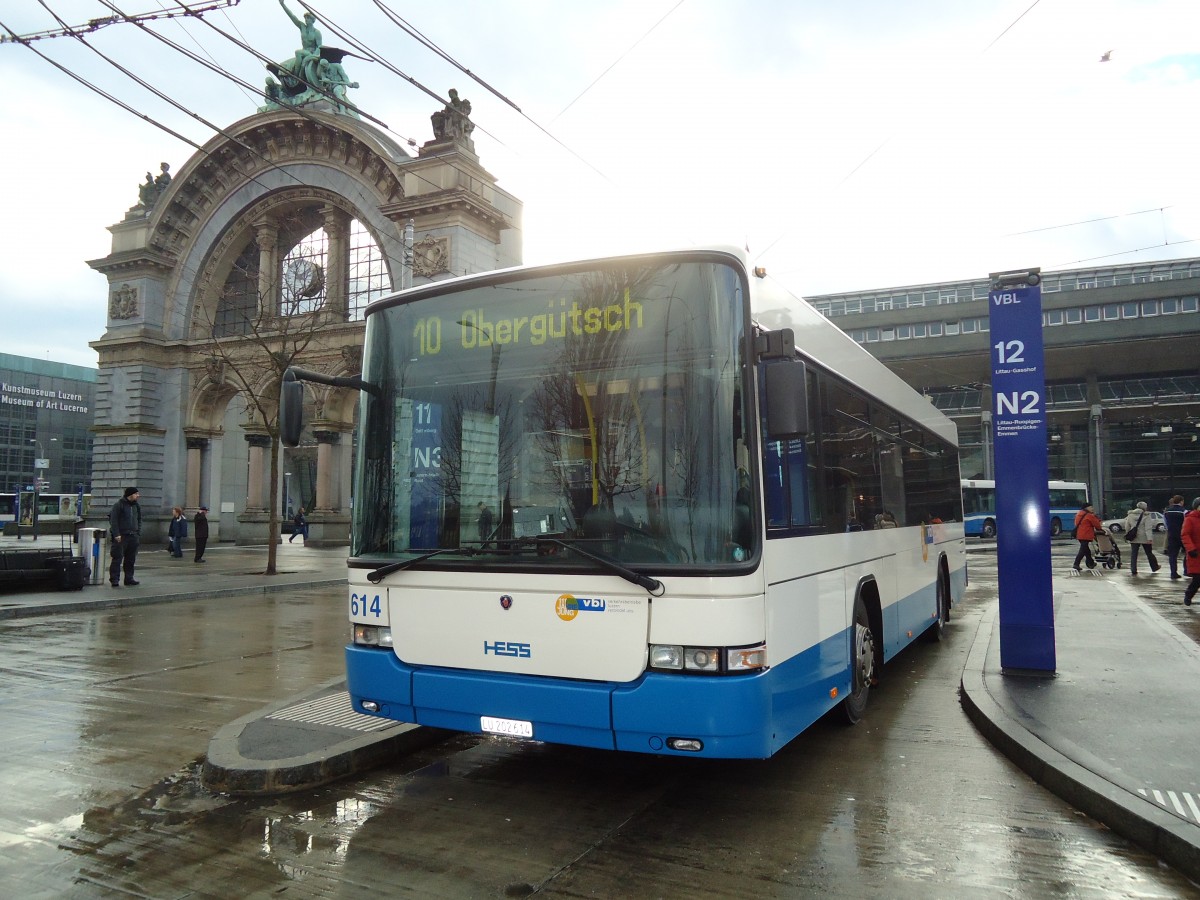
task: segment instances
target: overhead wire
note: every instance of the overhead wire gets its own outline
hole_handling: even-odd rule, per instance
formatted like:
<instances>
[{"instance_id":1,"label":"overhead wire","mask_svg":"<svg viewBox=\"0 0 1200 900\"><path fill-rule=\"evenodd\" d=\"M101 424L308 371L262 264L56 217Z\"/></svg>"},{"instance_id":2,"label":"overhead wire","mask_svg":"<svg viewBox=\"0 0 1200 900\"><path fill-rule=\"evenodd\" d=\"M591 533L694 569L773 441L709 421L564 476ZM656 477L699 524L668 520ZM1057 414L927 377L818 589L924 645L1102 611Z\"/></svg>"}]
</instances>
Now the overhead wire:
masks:
<instances>
[{"instance_id":1,"label":"overhead wire","mask_svg":"<svg viewBox=\"0 0 1200 900\"><path fill-rule=\"evenodd\" d=\"M82 26L69 26L55 14L54 18L60 22L60 28L22 35L0 36L0 43L15 42L23 43L50 38L60 37L82 33L90 33L123 20L117 16L101 17L89 20ZM160 12L152 13L134 14L137 19L152 20L178 17L193 14L189 12L174 12L162 9L160 2ZM206 12L226 9L230 6L239 4L241 0L211 0L198 12Z\"/></svg>"},{"instance_id":2,"label":"overhead wire","mask_svg":"<svg viewBox=\"0 0 1200 900\"><path fill-rule=\"evenodd\" d=\"M284 171L256 149L184 105L149 83L89 43L83 35L75 33L47 4L44 0L38 0L39 4L65 28L65 36L71 36L106 62L139 85L169 104L234 143L264 160L269 166L282 172ZM251 175L244 173L238 173L267 190L268 188ZM291 173L283 172L299 184L305 183ZM203 147L198 147L204 153Z\"/></svg>"},{"instance_id":3,"label":"overhead wire","mask_svg":"<svg viewBox=\"0 0 1200 900\"><path fill-rule=\"evenodd\" d=\"M325 95L331 102L343 104L368 120L387 130L391 130L386 123L360 109L350 101L337 98L319 85L315 85L306 80L301 73L289 73L308 88ZM243 41L234 37L211 23L201 15L194 15L196 19L253 55L268 66L275 66L275 61ZM169 42L177 51L184 53L196 61L200 61L196 55L176 44ZM236 78L232 73L218 67L214 69L227 77ZM135 22L139 27L162 40L168 40ZM115 6L108 0L98 0L107 7L116 10ZM189 8L181 0L177 0L182 7ZM236 79L241 83L246 84L240 79ZM256 92L261 96L261 90Z\"/></svg>"},{"instance_id":4,"label":"overhead wire","mask_svg":"<svg viewBox=\"0 0 1200 900\"><path fill-rule=\"evenodd\" d=\"M188 145L198 150L202 150L201 146L182 134L157 121L96 86L66 67L42 53L0 20L0 28L8 33L14 42L19 43L49 64L77 82L135 116L155 126Z\"/></svg>"},{"instance_id":5,"label":"overhead wire","mask_svg":"<svg viewBox=\"0 0 1200 900\"><path fill-rule=\"evenodd\" d=\"M369 54L366 59L383 65L395 74L409 81L437 101L448 106L450 101L401 71L352 36L340 29L310 5L305 5L334 34L351 44L362 53ZM234 36L200 16L196 16L202 23L238 47L252 54L267 65L275 65L274 61L251 46L243 39ZM356 111L363 117L373 122L414 148L418 146L415 140L398 132L381 120L367 113L353 103L345 102L346 107ZM434 182L420 172L414 172L416 178L439 190L442 186ZM474 176L450 160L445 163L468 179ZM305 110L299 106L289 106L288 110L307 118ZM232 74L218 68L220 74L236 79ZM308 87L315 87L300 76L296 77ZM184 48L172 45L178 51L188 53ZM476 124L477 128L484 133L490 133ZM187 6L182 0L175 0L182 6ZM149 32L162 40L166 40L153 32ZM100 0L108 6L108 0ZM502 147L503 142L496 138Z\"/></svg>"},{"instance_id":6,"label":"overhead wire","mask_svg":"<svg viewBox=\"0 0 1200 900\"><path fill-rule=\"evenodd\" d=\"M450 106L450 101L412 76L402 71L387 59L347 32L341 29L330 19L310 4L306 7L334 34L354 47L361 53L366 54L366 58L381 65L393 74L408 82L443 105ZM477 129L495 139L503 147L503 142L496 136L475 123Z\"/></svg>"},{"instance_id":7,"label":"overhead wire","mask_svg":"<svg viewBox=\"0 0 1200 900\"><path fill-rule=\"evenodd\" d=\"M138 110L39 51L0 20L0 29L12 36L13 42L20 43L36 55L86 88L103 97L128 112L188 145L208 158L213 158L206 148L180 132L168 126L147 114ZM91 49L130 78L169 103L265 161L270 169L276 170L299 185L306 183L262 154L254 148L173 100L91 46L82 36L73 34L65 23L67 31L61 36L72 36ZM170 46L192 59L217 71L236 81L240 81L236 76L210 64L149 29L142 28L148 33L163 40ZM265 184L250 172L239 171L239 175L267 191L272 190L271 186ZM407 250L402 241L385 232L379 232L376 236L393 243L396 248L403 252ZM323 127L329 125L298 109L297 113L302 117ZM358 203L364 207L370 203L362 188L357 187ZM38 0L57 21L63 22L43 1ZM222 165L236 165L236 161L217 160ZM125 16L123 12L107 3L118 16ZM200 274L194 265L189 273L194 276Z\"/></svg>"},{"instance_id":8,"label":"overhead wire","mask_svg":"<svg viewBox=\"0 0 1200 900\"><path fill-rule=\"evenodd\" d=\"M586 94L613 69L621 62L640 44L685 2L685 0L680 0L672 7L614 61L606 68L557 114L550 121L555 121L571 108L574 104Z\"/></svg>"},{"instance_id":9,"label":"overhead wire","mask_svg":"<svg viewBox=\"0 0 1200 900\"><path fill-rule=\"evenodd\" d=\"M180 24L180 30L195 44L199 51L205 54L212 63L216 64L216 60L212 55L194 35ZM247 88L241 87L242 93L254 104L261 96L261 92L251 93ZM233 29L238 30L230 17L227 9L223 8L219 10ZM160 9L165 9L164 4L167 0L157 0ZM183 15L189 14L189 10L185 8Z\"/></svg>"},{"instance_id":10,"label":"overhead wire","mask_svg":"<svg viewBox=\"0 0 1200 900\"><path fill-rule=\"evenodd\" d=\"M887 136L834 186L838 189L862 169L895 137L895 132ZM1007 26L980 51L979 55L983 56L1030 12L1041 0L1035 0L1031 5ZM787 230L785 230L761 252L757 255L760 260L788 234Z\"/></svg>"},{"instance_id":11,"label":"overhead wire","mask_svg":"<svg viewBox=\"0 0 1200 900\"><path fill-rule=\"evenodd\" d=\"M1090 262L1154 250L1161 247L1176 246L1200 241L1200 237L1196 239L1167 240L1162 243L1124 251L1092 257L1079 259L1068 262L1057 263L1046 267L1047 270L1063 268Z\"/></svg>"},{"instance_id":12,"label":"overhead wire","mask_svg":"<svg viewBox=\"0 0 1200 900\"><path fill-rule=\"evenodd\" d=\"M1173 207L1170 205L1133 212L1100 217L1076 222L1047 226L1005 234L1004 237L1012 237L1066 228L1129 217L1155 212L1161 213L1165 210Z\"/></svg>"},{"instance_id":13,"label":"overhead wire","mask_svg":"<svg viewBox=\"0 0 1200 900\"><path fill-rule=\"evenodd\" d=\"M262 97L261 92L244 80L218 65L211 63L176 42L133 20L108 0L99 0L107 7L117 14L138 27L147 34L190 59L239 85L249 87ZM262 60L273 61L254 50L243 42L207 22L201 14L195 17L233 43L249 51ZM287 107L289 111L310 122L327 128L329 123L323 122L301 107ZM441 186L417 171L416 178L439 190ZM370 202L360 187L357 200L364 205ZM198 149L204 149L188 139L184 138L185 142ZM387 125L380 120L368 117L390 131ZM411 145L416 143L402 135L397 135ZM382 232L381 237L394 241L398 240ZM158 124L148 117L140 116L153 124ZM287 173L289 177L300 182L293 174ZM273 168L280 168L272 162Z\"/></svg>"},{"instance_id":14,"label":"overhead wire","mask_svg":"<svg viewBox=\"0 0 1200 900\"><path fill-rule=\"evenodd\" d=\"M516 103L455 59L429 38L379 0L373 0L375 6L396 25L436 55L467 75L498 98L518 112L523 111Z\"/></svg>"},{"instance_id":15,"label":"overhead wire","mask_svg":"<svg viewBox=\"0 0 1200 900\"><path fill-rule=\"evenodd\" d=\"M612 183L612 179L604 172L523 111L522 108L472 71L460 63L379 0L374 0L375 5L399 27L428 49L464 73L512 108L527 121L555 143L606 181ZM679 0L676 7L685 1Z\"/></svg>"}]
</instances>

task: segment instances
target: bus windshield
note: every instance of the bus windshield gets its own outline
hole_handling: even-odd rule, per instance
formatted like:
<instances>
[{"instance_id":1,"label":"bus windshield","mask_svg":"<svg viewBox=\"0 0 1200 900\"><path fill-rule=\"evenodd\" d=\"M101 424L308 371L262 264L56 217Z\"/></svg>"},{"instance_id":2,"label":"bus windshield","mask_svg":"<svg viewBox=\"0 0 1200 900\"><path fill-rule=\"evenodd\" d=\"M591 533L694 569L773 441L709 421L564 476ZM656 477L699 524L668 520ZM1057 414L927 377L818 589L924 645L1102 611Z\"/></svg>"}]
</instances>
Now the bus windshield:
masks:
<instances>
[{"instance_id":1,"label":"bus windshield","mask_svg":"<svg viewBox=\"0 0 1200 900\"><path fill-rule=\"evenodd\" d=\"M436 551L431 566L595 567L586 552L629 566L645 565L713 569L740 564L756 554L746 439L745 292L736 269L720 262L646 259L512 275L429 291L372 309L367 321L363 378L372 388L362 393L351 554L400 560Z\"/></svg>"}]
</instances>

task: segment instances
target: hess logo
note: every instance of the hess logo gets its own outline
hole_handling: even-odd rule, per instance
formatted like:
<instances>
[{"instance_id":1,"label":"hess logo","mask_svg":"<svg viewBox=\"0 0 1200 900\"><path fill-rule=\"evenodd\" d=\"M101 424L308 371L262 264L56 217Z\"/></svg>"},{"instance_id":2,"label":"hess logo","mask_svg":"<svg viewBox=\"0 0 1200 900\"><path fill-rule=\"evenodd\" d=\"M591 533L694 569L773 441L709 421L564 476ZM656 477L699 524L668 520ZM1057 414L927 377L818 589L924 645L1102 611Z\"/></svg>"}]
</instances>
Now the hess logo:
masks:
<instances>
[{"instance_id":1,"label":"hess logo","mask_svg":"<svg viewBox=\"0 0 1200 900\"><path fill-rule=\"evenodd\" d=\"M581 612L603 612L605 608L605 600L597 598L577 598L570 594L562 594L556 599L555 609L556 615L564 621L571 621Z\"/></svg>"}]
</instances>

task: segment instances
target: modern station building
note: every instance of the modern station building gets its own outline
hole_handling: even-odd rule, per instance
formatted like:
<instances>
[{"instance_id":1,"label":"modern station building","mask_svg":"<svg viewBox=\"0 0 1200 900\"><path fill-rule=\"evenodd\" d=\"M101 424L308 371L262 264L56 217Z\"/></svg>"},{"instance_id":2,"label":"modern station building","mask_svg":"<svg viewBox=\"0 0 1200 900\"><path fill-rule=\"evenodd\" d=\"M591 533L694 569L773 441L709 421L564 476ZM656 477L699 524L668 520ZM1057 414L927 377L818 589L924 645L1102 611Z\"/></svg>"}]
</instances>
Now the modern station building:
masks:
<instances>
[{"instance_id":1,"label":"modern station building","mask_svg":"<svg viewBox=\"0 0 1200 900\"><path fill-rule=\"evenodd\" d=\"M1146 500L1152 509L1162 509L1172 494L1200 495L1200 257L1160 262L1041 273L1050 478L1088 482L1096 508L1109 518L1125 514L1136 500ZM956 422L962 448L962 473L965 478L992 478L994 461L991 428L988 278L814 296L809 301Z\"/></svg>"},{"instance_id":2,"label":"modern station building","mask_svg":"<svg viewBox=\"0 0 1200 900\"><path fill-rule=\"evenodd\" d=\"M76 493L81 485L86 493L91 489L92 428L98 371L84 367L0 353L0 494L13 493L32 485L40 478L43 492ZM48 463L43 469L36 466L39 460Z\"/></svg>"}]
</instances>

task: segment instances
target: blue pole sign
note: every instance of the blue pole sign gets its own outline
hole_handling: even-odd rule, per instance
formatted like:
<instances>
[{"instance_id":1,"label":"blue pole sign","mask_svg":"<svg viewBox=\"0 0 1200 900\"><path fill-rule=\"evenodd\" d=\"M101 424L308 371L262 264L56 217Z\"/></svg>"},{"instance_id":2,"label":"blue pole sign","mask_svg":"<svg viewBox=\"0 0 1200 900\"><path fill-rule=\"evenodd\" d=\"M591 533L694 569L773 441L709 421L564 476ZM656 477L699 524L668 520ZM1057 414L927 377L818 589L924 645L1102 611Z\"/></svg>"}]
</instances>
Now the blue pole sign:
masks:
<instances>
[{"instance_id":1,"label":"blue pole sign","mask_svg":"<svg viewBox=\"0 0 1200 900\"><path fill-rule=\"evenodd\" d=\"M1000 608L1001 668L1053 672L1056 668L1048 494L1048 464L1040 276L1037 269L994 274L989 298L996 498L997 540Z\"/></svg>"}]
</instances>

